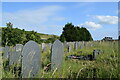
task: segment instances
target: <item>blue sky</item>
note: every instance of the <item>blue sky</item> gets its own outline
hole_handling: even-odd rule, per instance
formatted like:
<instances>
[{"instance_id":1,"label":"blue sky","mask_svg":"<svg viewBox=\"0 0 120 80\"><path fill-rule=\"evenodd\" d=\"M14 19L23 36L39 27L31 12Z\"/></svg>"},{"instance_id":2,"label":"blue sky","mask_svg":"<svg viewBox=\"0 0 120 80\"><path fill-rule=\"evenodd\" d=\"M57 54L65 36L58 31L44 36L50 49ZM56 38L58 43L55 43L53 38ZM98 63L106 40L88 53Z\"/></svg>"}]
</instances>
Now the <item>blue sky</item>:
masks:
<instances>
[{"instance_id":1,"label":"blue sky","mask_svg":"<svg viewBox=\"0 0 120 80\"><path fill-rule=\"evenodd\" d=\"M63 27L67 22L71 22L75 25L83 26L87 28L90 32L94 40L99 40L106 36L110 36L116 39L118 35L118 25L117 21L118 17L118 3L116 2L3 2L2 5L2 26L6 26L6 22L10 22L14 24L14 27L16 27L27 30L32 30L36 31L40 33L51 34L60 35L62 32Z\"/></svg>"}]
</instances>

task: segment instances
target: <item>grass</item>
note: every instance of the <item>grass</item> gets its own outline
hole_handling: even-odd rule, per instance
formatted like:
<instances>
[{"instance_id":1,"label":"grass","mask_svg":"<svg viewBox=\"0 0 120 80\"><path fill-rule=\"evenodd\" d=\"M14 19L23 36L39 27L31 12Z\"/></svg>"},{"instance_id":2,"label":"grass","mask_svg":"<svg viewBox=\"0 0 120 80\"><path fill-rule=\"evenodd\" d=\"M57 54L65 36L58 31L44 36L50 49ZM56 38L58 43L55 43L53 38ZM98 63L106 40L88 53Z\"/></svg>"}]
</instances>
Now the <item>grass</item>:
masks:
<instances>
[{"instance_id":1,"label":"grass","mask_svg":"<svg viewBox=\"0 0 120 80\"><path fill-rule=\"evenodd\" d=\"M75 51L71 51L70 53L66 53L66 48L65 51L63 59L62 65L60 69L56 69L53 71L52 72L49 68L46 72L44 69L49 63L50 65L50 49L49 49L41 54L41 60L42 64L40 74L41 75L37 77L44 78L117 78L119 77L120 79L120 75L118 71L118 63L120 63L120 60L118 60L118 42L116 41L114 42L94 42L94 46L85 47L81 49L79 49ZM73 54L78 55L85 55L92 54L92 53L94 49L102 49L103 51L103 53L97 56L97 59L93 61L85 60L80 60L66 59L66 56L73 55ZM8 77L8 78L12 77L16 77L12 73L11 71L7 71L2 69L3 71L3 77Z\"/></svg>"}]
</instances>

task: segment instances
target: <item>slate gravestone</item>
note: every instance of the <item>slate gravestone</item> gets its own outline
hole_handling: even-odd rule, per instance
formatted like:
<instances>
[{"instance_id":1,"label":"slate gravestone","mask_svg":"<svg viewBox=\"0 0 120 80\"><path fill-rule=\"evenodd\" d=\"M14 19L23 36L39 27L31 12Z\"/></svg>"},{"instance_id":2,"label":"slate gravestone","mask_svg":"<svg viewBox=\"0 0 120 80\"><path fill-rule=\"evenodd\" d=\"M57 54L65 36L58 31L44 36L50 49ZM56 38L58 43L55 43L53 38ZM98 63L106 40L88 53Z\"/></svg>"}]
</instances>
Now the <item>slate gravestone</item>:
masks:
<instances>
[{"instance_id":1,"label":"slate gravestone","mask_svg":"<svg viewBox=\"0 0 120 80\"><path fill-rule=\"evenodd\" d=\"M65 40L63 44L64 48L67 48L67 42Z\"/></svg>"},{"instance_id":2,"label":"slate gravestone","mask_svg":"<svg viewBox=\"0 0 120 80\"><path fill-rule=\"evenodd\" d=\"M81 42L78 42L78 49L82 48L80 46Z\"/></svg>"},{"instance_id":3,"label":"slate gravestone","mask_svg":"<svg viewBox=\"0 0 120 80\"><path fill-rule=\"evenodd\" d=\"M42 52L45 52L47 48L46 49L46 44L44 43L41 44L42 48Z\"/></svg>"},{"instance_id":4,"label":"slate gravestone","mask_svg":"<svg viewBox=\"0 0 120 80\"><path fill-rule=\"evenodd\" d=\"M84 47L84 41L82 42L80 42L80 49L83 49Z\"/></svg>"},{"instance_id":5,"label":"slate gravestone","mask_svg":"<svg viewBox=\"0 0 120 80\"><path fill-rule=\"evenodd\" d=\"M22 44L16 44L15 49L15 59L14 63L17 64L21 64L21 59L23 46Z\"/></svg>"},{"instance_id":6,"label":"slate gravestone","mask_svg":"<svg viewBox=\"0 0 120 80\"><path fill-rule=\"evenodd\" d=\"M39 45L35 42L34 41L31 41L27 42L23 48L22 55L22 78L33 78L37 76L38 74L39 76L40 68L40 49Z\"/></svg>"},{"instance_id":7,"label":"slate gravestone","mask_svg":"<svg viewBox=\"0 0 120 80\"><path fill-rule=\"evenodd\" d=\"M8 60L9 54L9 50L10 50L9 46L5 46L3 53L4 53L3 56L4 59Z\"/></svg>"},{"instance_id":8,"label":"slate gravestone","mask_svg":"<svg viewBox=\"0 0 120 80\"><path fill-rule=\"evenodd\" d=\"M93 59L96 60L96 56L98 55L98 50L94 50L93 53Z\"/></svg>"},{"instance_id":9,"label":"slate gravestone","mask_svg":"<svg viewBox=\"0 0 120 80\"><path fill-rule=\"evenodd\" d=\"M1 47L0 49L0 53L4 52L4 47Z\"/></svg>"},{"instance_id":10,"label":"slate gravestone","mask_svg":"<svg viewBox=\"0 0 120 80\"><path fill-rule=\"evenodd\" d=\"M57 69L61 67L60 66L62 65L62 59L64 51L64 47L62 43L58 40L57 40L53 43L52 47L51 60L51 70L55 70L57 67Z\"/></svg>"},{"instance_id":11,"label":"slate gravestone","mask_svg":"<svg viewBox=\"0 0 120 80\"><path fill-rule=\"evenodd\" d=\"M49 49L51 49L52 43L49 43L48 45Z\"/></svg>"},{"instance_id":12,"label":"slate gravestone","mask_svg":"<svg viewBox=\"0 0 120 80\"><path fill-rule=\"evenodd\" d=\"M10 49L9 56L9 65L13 65L14 63L14 61L16 61L15 57L16 59L16 54L15 47L14 47Z\"/></svg>"},{"instance_id":13,"label":"slate gravestone","mask_svg":"<svg viewBox=\"0 0 120 80\"><path fill-rule=\"evenodd\" d=\"M68 44L68 52L71 52L71 46L72 45Z\"/></svg>"},{"instance_id":14,"label":"slate gravestone","mask_svg":"<svg viewBox=\"0 0 120 80\"><path fill-rule=\"evenodd\" d=\"M75 42L74 45L74 50L77 50L78 48L79 43L77 42Z\"/></svg>"},{"instance_id":15,"label":"slate gravestone","mask_svg":"<svg viewBox=\"0 0 120 80\"><path fill-rule=\"evenodd\" d=\"M76 50L77 46L76 45L76 41L74 44L74 50Z\"/></svg>"},{"instance_id":16,"label":"slate gravestone","mask_svg":"<svg viewBox=\"0 0 120 80\"><path fill-rule=\"evenodd\" d=\"M23 46L22 44L16 44L16 52L19 52L20 51L21 53Z\"/></svg>"}]
</instances>

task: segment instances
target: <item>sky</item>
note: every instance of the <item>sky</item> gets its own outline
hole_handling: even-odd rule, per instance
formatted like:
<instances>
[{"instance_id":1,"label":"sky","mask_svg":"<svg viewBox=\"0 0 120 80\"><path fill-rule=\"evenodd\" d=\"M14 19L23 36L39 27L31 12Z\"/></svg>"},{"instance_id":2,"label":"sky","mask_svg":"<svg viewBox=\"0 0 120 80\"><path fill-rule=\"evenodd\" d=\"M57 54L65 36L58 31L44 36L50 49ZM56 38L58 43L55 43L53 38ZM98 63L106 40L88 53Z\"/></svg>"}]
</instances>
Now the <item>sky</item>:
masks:
<instances>
[{"instance_id":1,"label":"sky","mask_svg":"<svg viewBox=\"0 0 120 80\"><path fill-rule=\"evenodd\" d=\"M72 22L73 25L78 26L82 26L87 28L90 32L94 40L100 40L105 37L108 36L112 37L115 39L117 39L118 35L118 3L116 2L2 2L2 27L5 27L7 22L9 22L13 23L13 27L16 27L22 29L28 30L32 30L36 31L40 33L50 34L59 35L59 37L62 33L64 25L69 22Z\"/></svg>"},{"instance_id":2,"label":"sky","mask_svg":"<svg viewBox=\"0 0 120 80\"><path fill-rule=\"evenodd\" d=\"M118 2L120 0L0 0L3 2Z\"/></svg>"}]
</instances>

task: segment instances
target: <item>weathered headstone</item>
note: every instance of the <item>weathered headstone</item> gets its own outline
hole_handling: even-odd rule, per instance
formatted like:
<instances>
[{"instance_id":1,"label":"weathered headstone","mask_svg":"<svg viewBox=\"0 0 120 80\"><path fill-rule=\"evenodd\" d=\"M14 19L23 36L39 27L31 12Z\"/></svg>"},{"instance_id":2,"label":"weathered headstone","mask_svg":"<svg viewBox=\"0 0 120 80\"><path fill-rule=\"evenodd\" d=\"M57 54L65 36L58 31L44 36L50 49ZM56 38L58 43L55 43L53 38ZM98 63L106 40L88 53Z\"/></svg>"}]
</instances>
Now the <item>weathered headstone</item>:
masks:
<instances>
[{"instance_id":1,"label":"weathered headstone","mask_svg":"<svg viewBox=\"0 0 120 80\"><path fill-rule=\"evenodd\" d=\"M68 47L67 46L67 42L65 40L63 44L64 48Z\"/></svg>"},{"instance_id":2,"label":"weathered headstone","mask_svg":"<svg viewBox=\"0 0 120 80\"><path fill-rule=\"evenodd\" d=\"M21 64L21 59L23 46L22 44L16 44L15 49L15 59L14 63L17 64Z\"/></svg>"},{"instance_id":3,"label":"weathered headstone","mask_svg":"<svg viewBox=\"0 0 120 80\"><path fill-rule=\"evenodd\" d=\"M20 51L21 53L23 46L22 44L16 44L16 52L19 52Z\"/></svg>"},{"instance_id":4,"label":"weathered headstone","mask_svg":"<svg viewBox=\"0 0 120 80\"><path fill-rule=\"evenodd\" d=\"M81 42L80 43L80 49L83 49L85 46L85 42L83 41Z\"/></svg>"},{"instance_id":5,"label":"weathered headstone","mask_svg":"<svg viewBox=\"0 0 120 80\"><path fill-rule=\"evenodd\" d=\"M68 51L70 54L71 50L71 46L72 45L68 44Z\"/></svg>"},{"instance_id":6,"label":"weathered headstone","mask_svg":"<svg viewBox=\"0 0 120 80\"><path fill-rule=\"evenodd\" d=\"M33 78L37 76L38 74L39 76L40 68L40 49L39 45L35 42L34 41L31 41L27 42L23 48L22 55L22 78Z\"/></svg>"},{"instance_id":7,"label":"weathered headstone","mask_svg":"<svg viewBox=\"0 0 120 80\"><path fill-rule=\"evenodd\" d=\"M48 46L50 50L52 46L52 43L49 43Z\"/></svg>"},{"instance_id":8,"label":"weathered headstone","mask_svg":"<svg viewBox=\"0 0 120 80\"><path fill-rule=\"evenodd\" d=\"M93 58L95 61L98 54L98 50L96 48L93 52Z\"/></svg>"},{"instance_id":9,"label":"weathered headstone","mask_svg":"<svg viewBox=\"0 0 120 80\"><path fill-rule=\"evenodd\" d=\"M10 48L9 57L9 65L13 65L16 60L16 54L15 47L11 47L13 48Z\"/></svg>"},{"instance_id":10,"label":"weathered headstone","mask_svg":"<svg viewBox=\"0 0 120 80\"><path fill-rule=\"evenodd\" d=\"M46 44L44 43L41 44L42 50L42 52L45 52L47 48L46 49Z\"/></svg>"},{"instance_id":11,"label":"weathered headstone","mask_svg":"<svg viewBox=\"0 0 120 80\"><path fill-rule=\"evenodd\" d=\"M75 42L74 45L74 50L77 50L78 48L78 42Z\"/></svg>"},{"instance_id":12,"label":"weathered headstone","mask_svg":"<svg viewBox=\"0 0 120 80\"><path fill-rule=\"evenodd\" d=\"M3 53L4 53L3 56L4 59L8 60L9 54L9 50L10 50L9 46L5 46Z\"/></svg>"},{"instance_id":13,"label":"weathered headstone","mask_svg":"<svg viewBox=\"0 0 120 80\"><path fill-rule=\"evenodd\" d=\"M0 47L0 53L4 52L4 47Z\"/></svg>"},{"instance_id":14,"label":"weathered headstone","mask_svg":"<svg viewBox=\"0 0 120 80\"><path fill-rule=\"evenodd\" d=\"M62 65L62 60L64 51L64 47L62 43L58 40L57 40L53 43L52 48L51 61L51 70L55 70L57 67L57 69L61 67L60 66Z\"/></svg>"}]
</instances>

